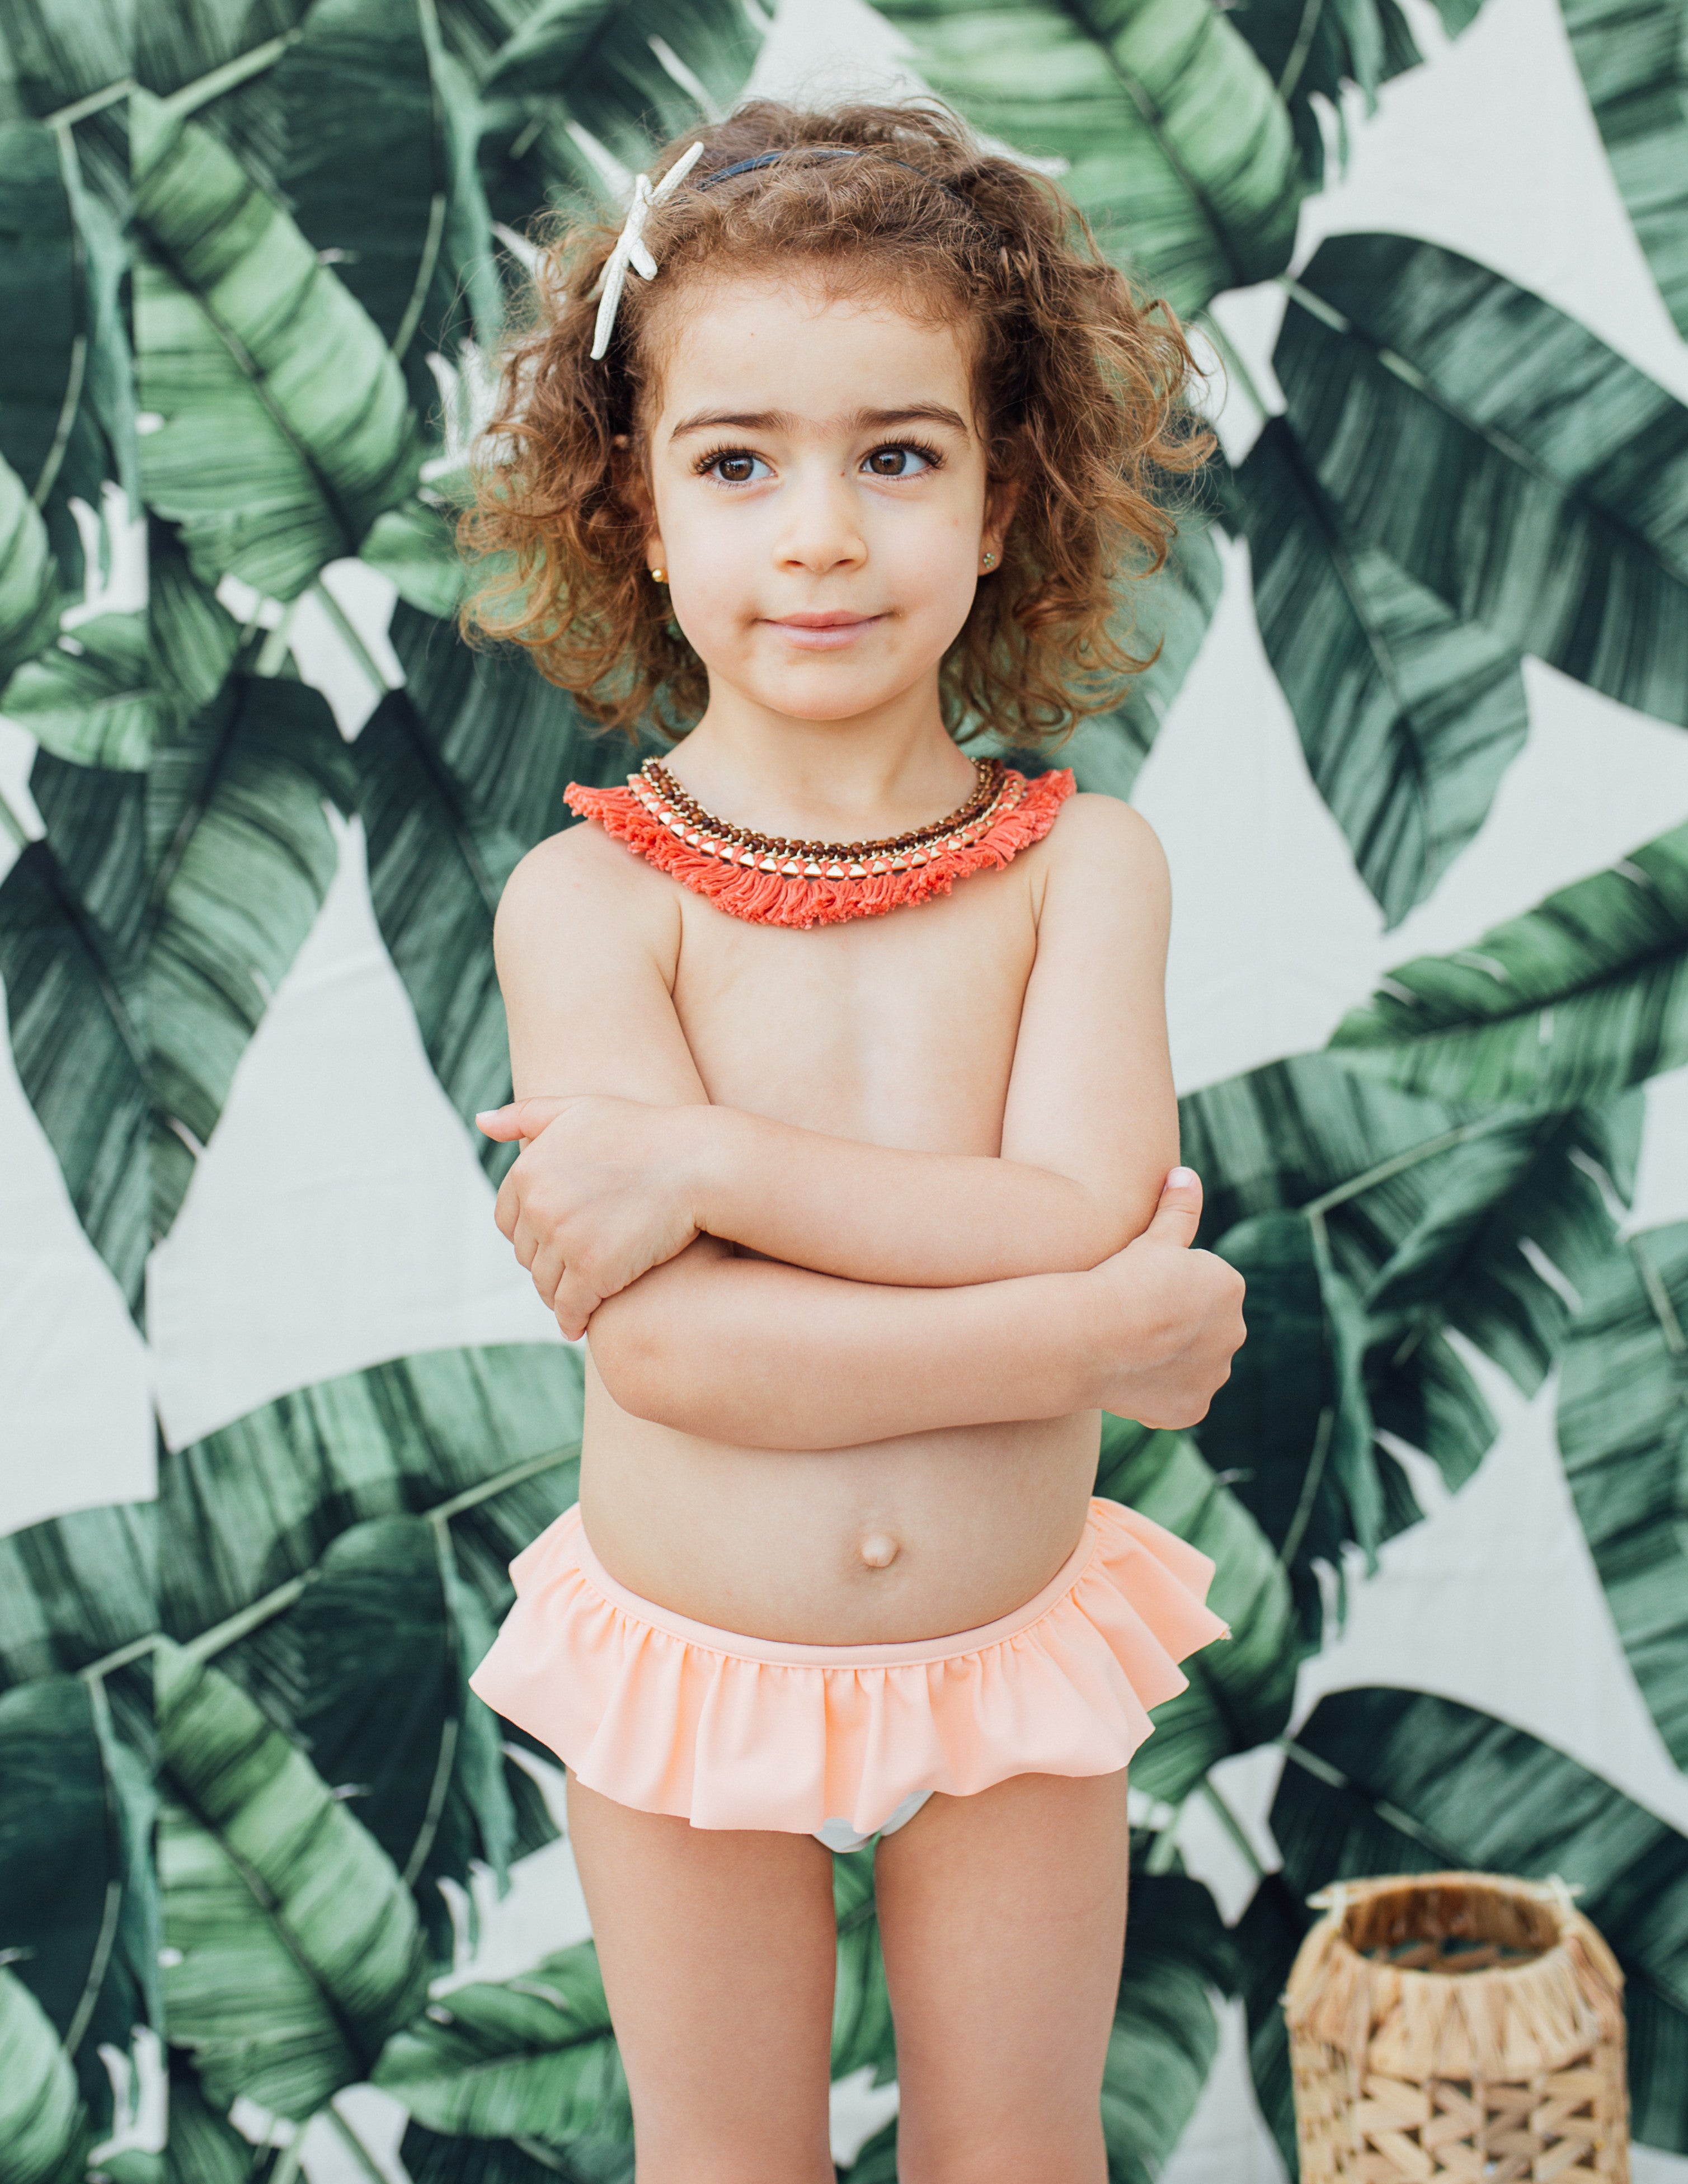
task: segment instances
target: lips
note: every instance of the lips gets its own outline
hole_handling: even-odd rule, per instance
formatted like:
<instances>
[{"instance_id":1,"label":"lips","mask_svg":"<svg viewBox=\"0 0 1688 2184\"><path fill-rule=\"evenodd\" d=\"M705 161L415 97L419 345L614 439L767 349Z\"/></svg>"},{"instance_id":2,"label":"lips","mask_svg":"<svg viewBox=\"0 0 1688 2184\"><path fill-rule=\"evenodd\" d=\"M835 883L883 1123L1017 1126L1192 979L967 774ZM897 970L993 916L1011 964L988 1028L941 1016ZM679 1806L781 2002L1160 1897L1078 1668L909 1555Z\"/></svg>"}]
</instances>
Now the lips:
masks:
<instances>
[{"instance_id":1,"label":"lips","mask_svg":"<svg viewBox=\"0 0 1688 2184\"><path fill-rule=\"evenodd\" d=\"M862 615L844 610L809 610L767 620L768 626L783 632L789 642L801 649L816 650L841 649L850 644L866 631L879 625L885 617L879 615Z\"/></svg>"}]
</instances>

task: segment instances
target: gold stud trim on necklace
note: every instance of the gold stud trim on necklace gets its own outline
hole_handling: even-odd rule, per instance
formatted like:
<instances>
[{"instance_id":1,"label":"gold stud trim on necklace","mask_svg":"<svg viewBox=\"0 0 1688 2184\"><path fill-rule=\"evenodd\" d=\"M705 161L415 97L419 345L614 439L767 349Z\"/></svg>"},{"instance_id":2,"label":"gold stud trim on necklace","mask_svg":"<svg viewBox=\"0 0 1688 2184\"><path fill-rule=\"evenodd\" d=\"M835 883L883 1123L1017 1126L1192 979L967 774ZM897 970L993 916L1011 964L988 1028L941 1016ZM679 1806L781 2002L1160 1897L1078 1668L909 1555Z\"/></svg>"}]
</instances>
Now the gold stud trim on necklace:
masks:
<instances>
[{"instance_id":1,"label":"gold stud trim on necklace","mask_svg":"<svg viewBox=\"0 0 1688 2184\"><path fill-rule=\"evenodd\" d=\"M947 850L970 847L1024 796L1025 782L998 760L975 760L975 788L963 804L941 821L899 837L849 842L824 842L769 836L721 821L692 798L658 759L652 757L629 779L628 787L646 812L687 847L716 860L788 878L861 879L925 867Z\"/></svg>"}]
</instances>

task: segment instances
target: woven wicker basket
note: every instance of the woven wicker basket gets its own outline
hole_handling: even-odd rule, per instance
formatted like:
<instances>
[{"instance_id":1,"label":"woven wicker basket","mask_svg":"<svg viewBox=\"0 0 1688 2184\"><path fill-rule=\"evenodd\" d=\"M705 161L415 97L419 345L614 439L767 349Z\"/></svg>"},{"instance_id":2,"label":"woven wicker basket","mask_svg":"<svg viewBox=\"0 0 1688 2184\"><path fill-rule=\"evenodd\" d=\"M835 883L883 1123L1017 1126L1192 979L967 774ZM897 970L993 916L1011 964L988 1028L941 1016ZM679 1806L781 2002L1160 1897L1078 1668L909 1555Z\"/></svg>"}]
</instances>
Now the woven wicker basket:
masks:
<instances>
[{"instance_id":1,"label":"woven wicker basket","mask_svg":"<svg viewBox=\"0 0 1688 2184\"><path fill-rule=\"evenodd\" d=\"M1285 1993L1302 2184L1405 2184L1445 2177L1471 2184L1597 2177L1627 2184L1630 2170L1622 1973L1600 1935L1574 1908L1564 1887L1476 1873L1444 1873L1344 1882L1312 1901L1326 1914L1302 1942Z\"/></svg>"}]
</instances>

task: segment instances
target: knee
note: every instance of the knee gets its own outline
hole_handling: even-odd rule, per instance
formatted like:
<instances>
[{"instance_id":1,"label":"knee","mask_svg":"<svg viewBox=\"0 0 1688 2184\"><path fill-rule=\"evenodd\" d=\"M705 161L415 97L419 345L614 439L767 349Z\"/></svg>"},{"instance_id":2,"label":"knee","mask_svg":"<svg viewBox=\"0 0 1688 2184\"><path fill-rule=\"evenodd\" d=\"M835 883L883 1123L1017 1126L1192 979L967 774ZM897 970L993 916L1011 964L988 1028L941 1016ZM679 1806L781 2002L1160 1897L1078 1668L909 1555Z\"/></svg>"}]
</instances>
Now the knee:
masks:
<instances>
[{"instance_id":1,"label":"knee","mask_svg":"<svg viewBox=\"0 0 1688 2184\"><path fill-rule=\"evenodd\" d=\"M836 2172L825 2143L817 2150L812 2142L780 2146L770 2143L747 2148L742 2141L688 2134L683 2143L639 2135L637 2141L637 2184L836 2184Z\"/></svg>"},{"instance_id":2,"label":"knee","mask_svg":"<svg viewBox=\"0 0 1688 2184\"><path fill-rule=\"evenodd\" d=\"M717 2158L707 2152L691 2153L674 2164L660 2164L639 2158L636 2173L638 2184L836 2184L837 2172L829 2159L823 2170L782 2162L770 2165L748 2161L741 2153L721 2153Z\"/></svg>"},{"instance_id":3,"label":"knee","mask_svg":"<svg viewBox=\"0 0 1688 2184\"><path fill-rule=\"evenodd\" d=\"M900 2184L1107 2184L1106 2155L1099 2121L1067 2130L1039 2121L1023 2131L994 2132L987 2141L971 2129L953 2131L899 2129L898 2174Z\"/></svg>"}]
</instances>

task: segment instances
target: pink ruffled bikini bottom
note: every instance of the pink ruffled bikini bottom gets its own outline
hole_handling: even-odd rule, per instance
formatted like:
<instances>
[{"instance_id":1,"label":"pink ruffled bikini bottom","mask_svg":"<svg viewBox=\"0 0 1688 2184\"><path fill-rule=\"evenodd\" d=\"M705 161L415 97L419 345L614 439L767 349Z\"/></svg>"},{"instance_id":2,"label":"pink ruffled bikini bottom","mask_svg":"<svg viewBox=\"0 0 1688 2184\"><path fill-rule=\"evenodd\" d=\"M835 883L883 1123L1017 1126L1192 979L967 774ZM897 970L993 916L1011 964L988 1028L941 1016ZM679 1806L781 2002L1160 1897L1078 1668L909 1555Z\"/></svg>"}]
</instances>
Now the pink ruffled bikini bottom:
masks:
<instances>
[{"instance_id":1,"label":"pink ruffled bikini bottom","mask_svg":"<svg viewBox=\"0 0 1688 2184\"><path fill-rule=\"evenodd\" d=\"M969 1796L1021 1773L1095 1776L1122 1769L1152 1730L1149 1711L1187 1686L1177 1663L1228 1630L1205 1602L1214 1566L1206 1556L1128 1507L1093 1498L1079 1545L1051 1582L1016 1612L972 1630L916 1642L826 1646L744 1637L695 1622L627 1591L602 1568L586 1539L577 1505L556 1519L510 1566L518 1598L470 1684L487 1705L549 1747L584 1785L634 1809L686 1818L695 1828L813 1833L833 1849L850 1849L907 1820L932 1792Z\"/></svg>"}]
</instances>

